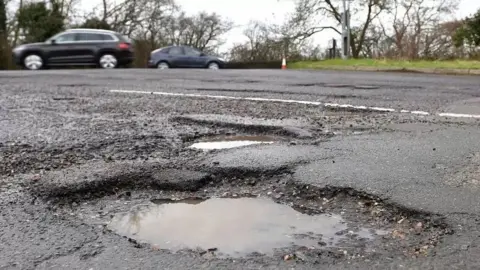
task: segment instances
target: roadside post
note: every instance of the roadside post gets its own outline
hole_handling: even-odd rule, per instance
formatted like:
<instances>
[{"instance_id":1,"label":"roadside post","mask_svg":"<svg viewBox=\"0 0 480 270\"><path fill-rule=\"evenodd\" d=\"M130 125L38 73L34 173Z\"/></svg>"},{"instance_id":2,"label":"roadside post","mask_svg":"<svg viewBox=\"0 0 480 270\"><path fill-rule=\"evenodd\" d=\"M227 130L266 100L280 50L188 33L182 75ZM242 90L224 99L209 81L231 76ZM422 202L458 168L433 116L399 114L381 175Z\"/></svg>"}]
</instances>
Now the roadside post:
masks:
<instances>
[{"instance_id":1,"label":"roadside post","mask_svg":"<svg viewBox=\"0 0 480 270\"><path fill-rule=\"evenodd\" d=\"M333 38L329 41L328 58L331 59L335 59L337 56L337 42L335 38Z\"/></svg>"}]
</instances>

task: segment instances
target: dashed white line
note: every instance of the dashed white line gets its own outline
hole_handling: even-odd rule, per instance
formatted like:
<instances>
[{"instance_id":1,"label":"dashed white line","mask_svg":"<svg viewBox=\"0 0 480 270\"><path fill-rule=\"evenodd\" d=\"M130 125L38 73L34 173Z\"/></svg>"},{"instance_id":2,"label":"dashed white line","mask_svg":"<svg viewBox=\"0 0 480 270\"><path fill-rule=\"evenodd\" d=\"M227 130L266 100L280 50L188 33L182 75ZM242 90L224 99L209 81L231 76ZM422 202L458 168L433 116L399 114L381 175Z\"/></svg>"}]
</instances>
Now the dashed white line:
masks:
<instances>
[{"instance_id":1,"label":"dashed white line","mask_svg":"<svg viewBox=\"0 0 480 270\"><path fill-rule=\"evenodd\" d=\"M243 100L256 101L273 102L290 103L294 103L320 106L325 104L319 102L307 101L295 100L273 99L253 97L242 97L226 96L214 95L192 94L179 93L163 92L151 92L147 91L127 90L110 90L110 92L125 93L149 94L168 96L179 96L188 97L207 98L220 99Z\"/></svg>"},{"instance_id":2,"label":"dashed white line","mask_svg":"<svg viewBox=\"0 0 480 270\"><path fill-rule=\"evenodd\" d=\"M430 115L430 113L423 111L410 111L411 114L426 115Z\"/></svg>"},{"instance_id":3,"label":"dashed white line","mask_svg":"<svg viewBox=\"0 0 480 270\"><path fill-rule=\"evenodd\" d=\"M221 99L236 100L259 101L264 102L292 103L309 105L322 106L332 108L339 108L361 110L375 111L382 112L396 112L426 116L431 115L431 113L424 111L397 110L392 108L374 107L364 106L345 104L329 103L325 103L313 101L292 100L286 99L275 99L252 97L241 97L229 96L215 95L193 94L182 93L162 92L143 91L135 90L120 90L114 89L109 92L118 93L147 94L170 96L190 97L201 98ZM470 114L444 113L438 113L434 115L443 117L466 118L479 118L480 120L480 115Z\"/></svg>"},{"instance_id":4,"label":"dashed white line","mask_svg":"<svg viewBox=\"0 0 480 270\"><path fill-rule=\"evenodd\" d=\"M349 109L366 110L378 111L387 112L395 112L395 109L387 108L376 107L358 106L348 104L344 104L326 103L322 103L318 105L322 105L326 107L335 108L345 108Z\"/></svg>"},{"instance_id":5,"label":"dashed white line","mask_svg":"<svg viewBox=\"0 0 480 270\"><path fill-rule=\"evenodd\" d=\"M468 114L449 113L439 113L438 116L446 117L450 117L465 118L480 118L480 115Z\"/></svg>"}]
</instances>

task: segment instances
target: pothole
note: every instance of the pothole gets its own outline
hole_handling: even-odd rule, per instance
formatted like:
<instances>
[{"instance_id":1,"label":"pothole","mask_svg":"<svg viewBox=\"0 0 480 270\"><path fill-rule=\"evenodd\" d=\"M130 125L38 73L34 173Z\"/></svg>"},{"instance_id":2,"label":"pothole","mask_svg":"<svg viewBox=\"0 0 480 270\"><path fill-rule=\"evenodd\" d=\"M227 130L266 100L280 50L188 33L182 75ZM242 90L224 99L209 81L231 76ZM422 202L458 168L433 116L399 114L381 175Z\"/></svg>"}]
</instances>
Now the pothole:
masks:
<instances>
[{"instance_id":1,"label":"pothole","mask_svg":"<svg viewBox=\"0 0 480 270\"><path fill-rule=\"evenodd\" d=\"M251 145L264 144L273 144L276 140L275 138L268 136L220 136L215 138L209 138L208 141L203 141L197 142L191 145L190 148L197 149L205 150L226 149L247 146Z\"/></svg>"},{"instance_id":2,"label":"pothole","mask_svg":"<svg viewBox=\"0 0 480 270\"><path fill-rule=\"evenodd\" d=\"M349 224L340 215L330 214L308 215L297 211L287 205L277 203L267 198L218 198L204 199L194 198L176 201L160 200L154 201L158 204L138 208L132 211L115 215L107 227L121 235L165 249L175 252L185 249L216 250L218 255L233 257L242 257L254 253L274 255L275 250L296 246L303 246L317 249L336 246L352 237L362 241L372 240L380 234L385 234L389 232L363 228L349 228Z\"/></svg>"},{"instance_id":3,"label":"pothole","mask_svg":"<svg viewBox=\"0 0 480 270\"><path fill-rule=\"evenodd\" d=\"M351 189L328 187L321 188L296 183L288 174L238 177L234 170L228 178L224 171L221 176L211 176L211 182L193 188L189 185L183 187L166 185L161 189L155 188L151 189L139 188L138 183L124 183L122 192L110 193L84 200L86 189L80 190L78 196L74 194L52 200L52 210L55 215L73 217L84 223L96 226L107 234L116 234L124 237L137 248L144 248L168 253L177 251L182 254L191 254L210 258L214 257L253 258L273 254L273 258L307 260L312 262L327 261L331 263L343 260L363 260L376 261L380 256L416 258L435 255L437 244L441 242L444 235L454 233L441 216L411 210L388 204L377 198ZM170 181L182 177L173 173L162 176ZM98 190L98 185L93 185L92 192Z\"/></svg>"}]
</instances>

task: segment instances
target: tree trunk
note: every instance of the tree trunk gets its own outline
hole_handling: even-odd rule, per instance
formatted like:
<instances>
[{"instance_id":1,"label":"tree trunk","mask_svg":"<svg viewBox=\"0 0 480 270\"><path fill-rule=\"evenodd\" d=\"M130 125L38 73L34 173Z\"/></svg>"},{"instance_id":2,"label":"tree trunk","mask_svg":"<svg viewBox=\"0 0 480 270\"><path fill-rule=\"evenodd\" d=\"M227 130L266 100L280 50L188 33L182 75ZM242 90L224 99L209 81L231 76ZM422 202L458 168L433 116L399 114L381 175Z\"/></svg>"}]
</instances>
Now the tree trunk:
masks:
<instances>
[{"instance_id":1,"label":"tree trunk","mask_svg":"<svg viewBox=\"0 0 480 270\"><path fill-rule=\"evenodd\" d=\"M6 7L5 0L0 0L0 69L7 69L8 67L8 45L7 36Z\"/></svg>"},{"instance_id":2,"label":"tree trunk","mask_svg":"<svg viewBox=\"0 0 480 270\"><path fill-rule=\"evenodd\" d=\"M14 38L12 44L12 46L13 48L17 46L20 29L20 26L18 25L18 21L17 24L14 31L15 31L14 34ZM19 5L19 10L22 10L23 6L23 0L20 0Z\"/></svg>"}]
</instances>

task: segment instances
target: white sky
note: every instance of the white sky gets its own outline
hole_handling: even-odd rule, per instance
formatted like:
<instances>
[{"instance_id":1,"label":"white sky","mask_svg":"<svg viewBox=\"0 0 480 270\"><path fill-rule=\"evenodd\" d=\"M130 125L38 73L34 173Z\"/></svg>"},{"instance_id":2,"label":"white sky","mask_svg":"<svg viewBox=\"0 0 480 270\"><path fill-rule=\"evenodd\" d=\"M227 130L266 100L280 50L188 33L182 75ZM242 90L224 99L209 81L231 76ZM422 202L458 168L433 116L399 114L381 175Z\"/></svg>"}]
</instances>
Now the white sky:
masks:
<instances>
[{"instance_id":1,"label":"white sky","mask_svg":"<svg viewBox=\"0 0 480 270\"><path fill-rule=\"evenodd\" d=\"M238 26L225 36L227 40L226 49L236 43L244 41L243 30L242 26L244 26L252 20L266 21L267 22L281 23L286 14L293 11L293 0L243 0L239 1L231 0L175 0L189 14L194 14L202 11L215 12L233 21ZM459 10L456 15L457 19L470 15L480 9L480 0L460 0ZM327 46L329 40L333 38L340 38L336 33L330 30L319 33L314 38L315 42L322 46ZM97 0L82 0L82 4L89 7L97 5L101 1Z\"/></svg>"}]
</instances>

